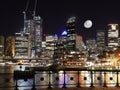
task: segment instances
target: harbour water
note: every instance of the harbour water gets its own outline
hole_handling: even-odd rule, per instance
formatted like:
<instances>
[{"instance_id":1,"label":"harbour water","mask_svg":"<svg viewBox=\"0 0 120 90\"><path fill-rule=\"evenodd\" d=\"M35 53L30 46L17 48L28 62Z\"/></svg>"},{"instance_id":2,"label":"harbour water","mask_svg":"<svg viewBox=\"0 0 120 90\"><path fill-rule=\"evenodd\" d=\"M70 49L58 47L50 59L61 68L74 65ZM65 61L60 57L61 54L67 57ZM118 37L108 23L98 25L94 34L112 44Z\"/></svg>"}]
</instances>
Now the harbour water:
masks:
<instances>
[{"instance_id":1,"label":"harbour water","mask_svg":"<svg viewBox=\"0 0 120 90\"><path fill-rule=\"evenodd\" d=\"M56 72L52 71L35 71L34 81L33 79L29 79L23 80L25 79L14 80L14 70L25 70L26 65L7 65L5 66L0 66L0 90L14 90L14 89L16 86L16 80L17 82L17 88L20 90L31 89L33 87L33 83L35 84L35 88L39 89L42 88L54 88L77 87L92 87L90 86L99 87L115 87L116 85L119 86L120 84L120 72L113 72L105 71L107 72L101 71L92 71L92 73L91 75L91 71L65 71L65 72L61 70L61 71Z\"/></svg>"}]
</instances>

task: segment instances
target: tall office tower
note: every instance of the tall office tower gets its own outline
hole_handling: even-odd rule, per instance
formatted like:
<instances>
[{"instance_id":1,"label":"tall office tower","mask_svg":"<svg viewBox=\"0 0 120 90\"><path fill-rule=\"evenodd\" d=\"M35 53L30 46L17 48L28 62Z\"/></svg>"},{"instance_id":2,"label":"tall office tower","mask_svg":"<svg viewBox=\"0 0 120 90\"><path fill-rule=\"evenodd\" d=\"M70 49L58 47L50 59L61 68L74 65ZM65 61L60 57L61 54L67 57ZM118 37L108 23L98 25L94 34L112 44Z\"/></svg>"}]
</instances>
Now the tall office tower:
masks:
<instances>
[{"instance_id":1,"label":"tall office tower","mask_svg":"<svg viewBox=\"0 0 120 90\"><path fill-rule=\"evenodd\" d=\"M66 27L68 35L67 36L67 47L68 51L71 51L76 49L75 45L76 47L76 17L72 17L68 19Z\"/></svg>"},{"instance_id":2,"label":"tall office tower","mask_svg":"<svg viewBox=\"0 0 120 90\"><path fill-rule=\"evenodd\" d=\"M36 16L36 10L37 4L37 0L34 0L34 3L34 7L32 4L33 4L33 3L29 2L29 0L28 0L26 4L25 10L23 11L24 17L24 30L26 33L30 33L30 37L31 47L31 58L39 58L41 56L42 52L42 23L43 21L41 17L40 16ZM29 11L29 7L31 6L32 5L33 11L32 14L32 19L27 19L26 16L26 12Z\"/></svg>"},{"instance_id":3,"label":"tall office tower","mask_svg":"<svg viewBox=\"0 0 120 90\"><path fill-rule=\"evenodd\" d=\"M76 49L80 51L82 51L83 47L83 40L82 36L77 35L76 38Z\"/></svg>"},{"instance_id":4,"label":"tall office tower","mask_svg":"<svg viewBox=\"0 0 120 90\"><path fill-rule=\"evenodd\" d=\"M29 20L24 20L24 33L30 33L30 37L31 47L31 58L37 58L41 55L42 51L42 21L41 17L37 16L34 16L33 19Z\"/></svg>"},{"instance_id":5,"label":"tall office tower","mask_svg":"<svg viewBox=\"0 0 120 90\"><path fill-rule=\"evenodd\" d=\"M26 57L26 59L30 58L30 37L29 33L19 32L21 33L15 33L15 57L13 58L18 58L18 59L22 58L25 59Z\"/></svg>"},{"instance_id":6,"label":"tall office tower","mask_svg":"<svg viewBox=\"0 0 120 90\"><path fill-rule=\"evenodd\" d=\"M3 60L4 52L4 36L0 36L0 61Z\"/></svg>"},{"instance_id":7,"label":"tall office tower","mask_svg":"<svg viewBox=\"0 0 120 90\"><path fill-rule=\"evenodd\" d=\"M35 47L34 45L35 49L35 55L36 57L40 57L40 56L42 52L42 20L40 16L35 16L34 19L34 43ZM33 33L32 32L32 34L33 34ZM32 36L32 38L33 38L33 37Z\"/></svg>"},{"instance_id":8,"label":"tall office tower","mask_svg":"<svg viewBox=\"0 0 120 90\"><path fill-rule=\"evenodd\" d=\"M28 18L28 21L25 17L24 24L24 33L29 33L30 35L30 43L31 57L29 58L35 58L35 45L34 42L35 44L34 33L34 20L30 19L30 21Z\"/></svg>"},{"instance_id":9,"label":"tall office tower","mask_svg":"<svg viewBox=\"0 0 120 90\"><path fill-rule=\"evenodd\" d=\"M53 36L55 35L47 35L46 38L46 56L50 58L53 58L54 52L54 51L56 48L56 42L58 39L57 35Z\"/></svg>"},{"instance_id":10,"label":"tall office tower","mask_svg":"<svg viewBox=\"0 0 120 90\"><path fill-rule=\"evenodd\" d=\"M59 43L63 44L62 45L62 51L63 49L65 53L67 49L67 34L68 36L67 31L63 31L65 32L62 32L61 37L59 39Z\"/></svg>"},{"instance_id":11,"label":"tall office tower","mask_svg":"<svg viewBox=\"0 0 120 90\"><path fill-rule=\"evenodd\" d=\"M119 28L118 24L108 24L108 38L107 43L108 41L108 46L109 50L114 50L118 47L118 43L119 33Z\"/></svg>"},{"instance_id":12,"label":"tall office tower","mask_svg":"<svg viewBox=\"0 0 120 90\"><path fill-rule=\"evenodd\" d=\"M13 58L15 53L15 37L14 36L10 36L6 38L6 43L5 56L8 56L9 58Z\"/></svg>"},{"instance_id":13,"label":"tall office tower","mask_svg":"<svg viewBox=\"0 0 120 90\"><path fill-rule=\"evenodd\" d=\"M96 38L97 46L97 51L101 51L105 50L106 43L105 42L105 31L103 30L97 30Z\"/></svg>"},{"instance_id":14,"label":"tall office tower","mask_svg":"<svg viewBox=\"0 0 120 90\"><path fill-rule=\"evenodd\" d=\"M58 39L56 43L55 56L55 58L63 58L63 53L64 55L67 51L67 31L65 31L67 30L63 31L61 35Z\"/></svg>"}]
</instances>

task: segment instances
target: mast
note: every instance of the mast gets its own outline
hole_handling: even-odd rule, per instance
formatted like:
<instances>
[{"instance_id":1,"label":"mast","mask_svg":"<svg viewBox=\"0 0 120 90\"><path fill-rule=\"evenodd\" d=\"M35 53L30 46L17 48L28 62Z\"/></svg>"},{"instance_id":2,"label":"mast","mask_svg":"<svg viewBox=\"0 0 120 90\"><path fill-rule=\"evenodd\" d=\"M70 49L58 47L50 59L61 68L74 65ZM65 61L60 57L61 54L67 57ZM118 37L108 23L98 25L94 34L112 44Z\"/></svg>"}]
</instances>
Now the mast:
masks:
<instances>
[{"instance_id":1,"label":"mast","mask_svg":"<svg viewBox=\"0 0 120 90\"><path fill-rule=\"evenodd\" d=\"M33 13L33 19L35 17L37 4L37 0L35 0L34 8Z\"/></svg>"},{"instance_id":2,"label":"mast","mask_svg":"<svg viewBox=\"0 0 120 90\"><path fill-rule=\"evenodd\" d=\"M24 32L26 29L25 23L26 19L26 12L28 8L30 0L27 0L27 2L24 12L23 10L24 18Z\"/></svg>"}]
</instances>

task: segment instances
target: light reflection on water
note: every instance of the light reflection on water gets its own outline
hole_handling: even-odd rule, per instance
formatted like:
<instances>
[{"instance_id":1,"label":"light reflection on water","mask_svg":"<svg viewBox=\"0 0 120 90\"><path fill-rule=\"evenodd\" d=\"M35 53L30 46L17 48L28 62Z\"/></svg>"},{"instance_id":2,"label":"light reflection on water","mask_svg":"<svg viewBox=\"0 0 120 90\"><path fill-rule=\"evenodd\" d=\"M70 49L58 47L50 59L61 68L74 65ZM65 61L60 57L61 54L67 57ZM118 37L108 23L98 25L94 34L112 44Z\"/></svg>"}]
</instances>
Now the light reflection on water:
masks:
<instances>
[{"instance_id":1,"label":"light reflection on water","mask_svg":"<svg viewBox=\"0 0 120 90\"><path fill-rule=\"evenodd\" d=\"M116 80L116 73L109 73L111 72L106 73L106 76L104 76L104 72L100 73L99 72L95 72L93 76L93 85L96 86L103 86L104 84L104 77L106 81L106 86L115 86L117 81ZM48 72L35 72L37 73L35 77L37 87L40 88L47 88L49 84L49 77ZM55 87L62 88L64 83L64 75L63 71L58 72L60 73L54 73L50 72L53 73L49 76L51 77L50 79L50 83L52 87ZM65 81L66 87L76 87L78 82L78 76L77 71L66 71L65 77ZM89 71L81 71L79 76L80 86L83 87L90 87L91 83L91 75ZM27 83L26 85L28 85ZM119 79L120 81L120 78Z\"/></svg>"},{"instance_id":2,"label":"light reflection on water","mask_svg":"<svg viewBox=\"0 0 120 90\"><path fill-rule=\"evenodd\" d=\"M62 88L64 83L66 86L67 87L76 87L78 83L78 80L81 87L90 87L92 81L91 80L91 72L89 71L79 71L79 79L78 76L78 71L66 71L65 74L66 72L65 76L63 71L55 72L50 71L50 75L49 76L49 72L43 71L44 72L36 71L35 78L35 84L37 88L47 88L48 86L49 85L53 87L55 87ZM93 76L92 74L93 80L93 85L96 86L104 86L105 81L106 82L106 86L108 87L112 86L116 86L117 78L116 72L106 72L106 75L104 75L104 72L93 72ZM0 83L0 87L10 86L11 87L15 85L15 83L13 79L13 74L1 74L0 77L1 82ZM29 89L31 89L33 84L33 80L31 79L27 79L27 81L23 80L18 80L18 85L20 90ZM120 73L118 74L119 78L118 76L118 81L120 84ZM64 75L65 77L65 83L64 80ZM19 70L19 66L17 66L18 68ZM10 71L12 71L11 69ZM50 76L50 80L49 78ZM7 68L8 70L8 67ZM3 84L4 83L6 84Z\"/></svg>"}]
</instances>

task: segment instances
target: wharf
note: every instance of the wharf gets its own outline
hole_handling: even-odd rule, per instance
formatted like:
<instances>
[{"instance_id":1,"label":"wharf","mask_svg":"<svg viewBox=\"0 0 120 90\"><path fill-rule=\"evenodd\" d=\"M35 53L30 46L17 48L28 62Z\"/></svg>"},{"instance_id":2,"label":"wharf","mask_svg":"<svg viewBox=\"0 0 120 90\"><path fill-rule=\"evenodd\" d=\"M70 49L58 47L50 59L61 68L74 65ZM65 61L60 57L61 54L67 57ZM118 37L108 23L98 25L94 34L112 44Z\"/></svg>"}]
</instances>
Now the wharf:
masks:
<instances>
[{"instance_id":1,"label":"wharf","mask_svg":"<svg viewBox=\"0 0 120 90\"><path fill-rule=\"evenodd\" d=\"M51 90L120 90L120 87L85 87L77 88L73 87L75 88L52 88ZM45 89L41 88L43 89L36 89L39 90L49 90L51 89ZM26 90L28 90L27 88Z\"/></svg>"}]
</instances>

